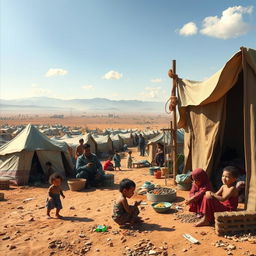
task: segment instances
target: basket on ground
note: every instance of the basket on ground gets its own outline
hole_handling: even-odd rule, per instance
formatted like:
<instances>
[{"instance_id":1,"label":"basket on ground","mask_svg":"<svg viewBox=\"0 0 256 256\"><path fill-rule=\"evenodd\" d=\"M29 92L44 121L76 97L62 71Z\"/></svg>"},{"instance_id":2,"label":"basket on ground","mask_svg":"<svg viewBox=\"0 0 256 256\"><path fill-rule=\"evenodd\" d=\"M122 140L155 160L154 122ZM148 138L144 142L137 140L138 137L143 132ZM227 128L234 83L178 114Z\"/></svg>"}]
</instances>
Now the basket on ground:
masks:
<instances>
[{"instance_id":1,"label":"basket on ground","mask_svg":"<svg viewBox=\"0 0 256 256\"><path fill-rule=\"evenodd\" d=\"M162 213L167 212L170 208L172 204L168 202L158 202L154 203L151 205L154 210L159 213Z\"/></svg>"},{"instance_id":2,"label":"basket on ground","mask_svg":"<svg viewBox=\"0 0 256 256\"><path fill-rule=\"evenodd\" d=\"M79 191L85 188L86 183L86 179L78 178L80 179L69 179L67 182L70 190L73 191Z\"/></svg>"},{"instance_id":3,"label":"basket on ground","mask_svg":"<svg viewBox=\"0 0 256 256\"><path fill-rule=\"evenodd\" d=\"M172 202L176 200L176 190L169 188L159 187L147 192L147 200L153 202Z\"/></svg>"}]
</instances>

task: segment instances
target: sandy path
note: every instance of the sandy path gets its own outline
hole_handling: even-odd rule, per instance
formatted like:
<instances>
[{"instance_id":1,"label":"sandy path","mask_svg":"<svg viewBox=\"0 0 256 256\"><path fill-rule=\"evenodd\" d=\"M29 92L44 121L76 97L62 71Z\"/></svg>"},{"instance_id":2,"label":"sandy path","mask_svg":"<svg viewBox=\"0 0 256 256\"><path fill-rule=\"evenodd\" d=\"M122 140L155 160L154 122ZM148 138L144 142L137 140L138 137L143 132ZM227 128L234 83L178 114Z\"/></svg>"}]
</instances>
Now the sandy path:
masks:
<instances>
[{"instance_id":1,"label":"sandy path","mask_svg":"<svg viewBox=\"0 0 256 256\"><path fill-rule=\"evenodd\" d=\"M175 255L179 256L186 255L228 255L224 249L216 247L212 244L221 239L236 246L236 249L232 251L232 255L250 255L250 253L256 253L256 245L252 241L238 242L231 241L227 239L218 237L214 232L213 227L208 227L194 228L192 224L188 223L182 223L178 220L175 221L176 213L162 214L156 213L151 207L145 196L134 196L131 201L142 199L148 203L141 212L141 215L145 221L142 227L141 231L135 231L127 232L120 230L116 224L110 218L112 210L112 203L118 195L117 186L112 189L100 189L88 191L74 192L67 190L64 192L66 197L63 201L63 209L60 213L67 218L64 220L53 219L47 220L45 216L45 203L47 188L19 187L12 187L11 190L3 191L7 200L0 202L0 214L1 218L0 229L0 255L7 256L22 255L26 256L33 255L83 255L81 249L85 247L91 247L89 252L85 255L94 255L117 256L123 255L125 246L132 247L142 239L149 239L157 247L163 246L166 241L168 248L168 255ZM115 183L118 184L121 179L127 177L133 179L139 188L145 181L150 181L156 184L164 185L164 179L157 180L148 174L148 168L126 170L119 172L115 172ZM105 224L113 227L106 233L98 233L92 231L92 227L99 224ZM174 204L182 206L185 210L184 200L187 196L188 192L184 191L177 191L178 201ZM189 233L200 241L199 245L192 244L182 237L182 233ZM64 249L58 248L48 249L50 241L61 240ZM27 198L35 198L25 203L22 201ZM123 160L121 165L125 166L125 160ZM89 244L92 242L91 246L83 244ZM168 185L171 186L170 180Z\"/></svg>"}]
</instances>

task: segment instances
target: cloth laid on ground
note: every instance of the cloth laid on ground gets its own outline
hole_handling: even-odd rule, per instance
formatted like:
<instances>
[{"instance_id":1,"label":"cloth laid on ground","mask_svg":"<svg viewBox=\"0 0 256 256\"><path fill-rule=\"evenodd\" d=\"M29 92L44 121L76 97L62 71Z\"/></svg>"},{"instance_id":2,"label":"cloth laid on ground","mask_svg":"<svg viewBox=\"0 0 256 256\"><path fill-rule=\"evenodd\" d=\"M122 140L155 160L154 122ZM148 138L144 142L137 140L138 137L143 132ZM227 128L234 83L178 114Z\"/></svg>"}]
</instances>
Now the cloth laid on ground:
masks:
<instances>
[{"instance_id":1,"label":"cloth laid on ground","mask_svg":"<svg viewBox=\"0 0 256 256\"><path fill-rule=\"evenodd\" d=\"M176 175L176 183L181 184L185 182L191 175L192 172L189 172L185 174L180 174Z\"/></svg>"}]
</instances>

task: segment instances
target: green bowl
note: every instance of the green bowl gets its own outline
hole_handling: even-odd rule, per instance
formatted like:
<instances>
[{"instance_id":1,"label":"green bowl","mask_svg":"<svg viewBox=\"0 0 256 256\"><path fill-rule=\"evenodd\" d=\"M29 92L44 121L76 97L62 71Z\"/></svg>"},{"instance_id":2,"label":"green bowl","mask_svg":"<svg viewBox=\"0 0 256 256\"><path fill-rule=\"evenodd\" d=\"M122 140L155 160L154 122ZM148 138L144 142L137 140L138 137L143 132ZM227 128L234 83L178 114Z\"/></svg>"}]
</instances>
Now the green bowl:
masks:
<instances>
[{"instance_id":1,"label":"green bowl","mask_svg":"<svg viewBox=\"0 0 256 256\"><path fill-rule=\"evenodd\" d=\"M172 204L168 202L156 202L152 204L151 205L156 212L161 213L167 212L170 208ZM162 204L165 206L163 207L157 207L158 204Z\"/></svg>"}]
</instances>

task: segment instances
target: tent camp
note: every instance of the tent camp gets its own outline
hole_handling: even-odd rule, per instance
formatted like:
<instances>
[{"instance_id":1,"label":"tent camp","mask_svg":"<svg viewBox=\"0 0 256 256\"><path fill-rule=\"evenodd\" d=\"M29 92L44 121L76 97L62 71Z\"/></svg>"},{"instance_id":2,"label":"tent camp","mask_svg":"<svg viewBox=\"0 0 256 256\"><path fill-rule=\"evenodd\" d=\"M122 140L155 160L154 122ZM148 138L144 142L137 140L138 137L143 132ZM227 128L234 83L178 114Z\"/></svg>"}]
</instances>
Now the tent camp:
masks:
<instances>
[{"instance_id":1,"label":"tent camp","mask_svg":"<svg viewBox=\"0 0 256 256\"><path fill-rule=\"evenodd\" d=\"M102 135L97 135L99 136L93 135L93 137L97 144L97 150L99 154L105 153L108 154L113 154L114 150L113 145L113 143L109 135L104 136Z\"/></svg>"},{"instance_id":2,"label":"tent camp","mask_svg":"<svg viewBox=\"0 0 256 256\"><path fill-rule=\"evenodd\" d=\"M245 162L246 178L246 196L247 200L246 205L248 210L256 210L256 51L252 49L242 47L225 65L222 69L206 80L202 82L198 82L182 79L178 79L178 91L180 119L178 125L179 127L183 127L185 131L184 142L185 166L184 171L200 167L205 169L212 179L219 175L222 161L227 160L228 155L230 159L230 151L236 159L240 159Z\"/></svg>"},{"instance_id":3,"label":"tent camp","mask_svg":"<svg viewBox=\"0 0 256 256\"><path fill-rule=\"evenodd\" d=\"M113 143L114 150L116 150L121 151L123 148L124 142L122 138L117 134L118 135L110 135L110 137Z\"/></svg>"},{"instance_id":4,"label":"tent camp","mask_svg":"<svg viewBox=\"0 0 256 256\"><path fill-rule=\"evenodd\" d=\"M157 147L157 143L160 143L165 146L165 154L170 153L171 146L170 148L169 144L170 146L172 142L171 138L171 134L166 132L162 132L150 140L148 141L146 150L148 155L148 161L151 162L155 159L155 156ZM177 129L177 153L183 153L184 139L184 131L183 129L179 129L178 131Z\"/></svg>"},{"instance_id":5,"label":"tent camp","mask_svg":"<svg viewBox=\"0 0 256 256\"><path fill-rule=\"evenodd\" d=\"M64 177L68 174L72 174L73 168L71 164L71 160L68 151L67 145L63 144L58 145L53 143L50 139L43 134L38 131L35 127L29 124L28 126L13 139L7 143L0 147L0 176L8 176L12 178L18 185L22 185L27 184L31 176L31 171L33 166L37 166L38 176L40 171L42 173L47 173L45 162L50 161L54 170L56 170L61 173Z\"/></svg>"}]
</instances>

